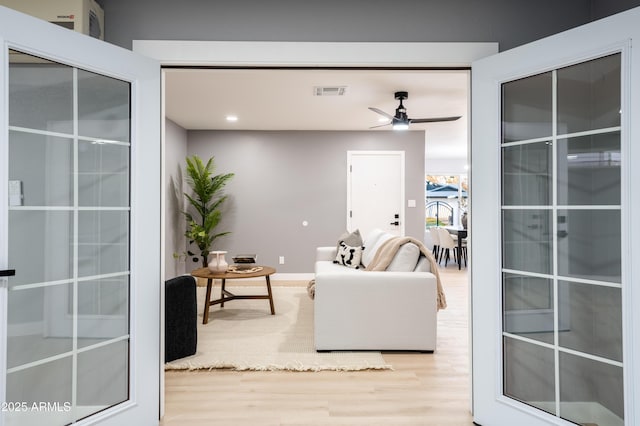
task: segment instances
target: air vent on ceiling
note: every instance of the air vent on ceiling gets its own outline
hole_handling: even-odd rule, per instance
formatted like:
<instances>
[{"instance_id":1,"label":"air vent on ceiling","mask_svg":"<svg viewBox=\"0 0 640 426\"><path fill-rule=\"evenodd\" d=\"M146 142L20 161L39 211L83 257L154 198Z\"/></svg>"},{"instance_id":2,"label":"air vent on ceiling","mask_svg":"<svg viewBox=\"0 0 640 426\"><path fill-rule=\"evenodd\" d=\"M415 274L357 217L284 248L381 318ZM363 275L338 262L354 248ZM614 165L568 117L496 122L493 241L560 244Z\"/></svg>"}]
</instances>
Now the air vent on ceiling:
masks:
<instances>
[{"instance_id":1,"label":"air vent on ceiling","mask_svg":"<svg viewBox=\"0 0 640 426\"><path fill-rule=\"evenodd\" d=\"M346 90L346 86L333 86L329 87L316 86L314 89L314 96L343 96Z\"/></svg>"}]
</instances>

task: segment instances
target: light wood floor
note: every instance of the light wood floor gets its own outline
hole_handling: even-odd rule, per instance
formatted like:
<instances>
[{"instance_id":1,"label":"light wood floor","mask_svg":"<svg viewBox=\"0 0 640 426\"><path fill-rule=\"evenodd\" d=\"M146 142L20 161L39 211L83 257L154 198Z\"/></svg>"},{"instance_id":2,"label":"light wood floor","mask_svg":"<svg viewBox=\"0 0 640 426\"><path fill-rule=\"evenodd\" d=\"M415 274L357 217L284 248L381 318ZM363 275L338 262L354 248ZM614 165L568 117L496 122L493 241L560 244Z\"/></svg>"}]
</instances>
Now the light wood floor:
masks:
<instances>
[{"instance_id":1,"label":"light wood floor","mask_svg":"<svg viewBox=\"0 0 640 426\"><path fill-rule=\"evenodd\" d=\"M165 415L162 426L208 425L286 426L353 425L371 426L444 425L466 426L473 425L470 407L468 332L468 295L467 276L465 268L460 273L455 265L440 269L449 307L438 314L438 349L432 354L410 353L383 353L385 359L395 370L352 372L241 372L223 370L186 372L166 372Z\"/></svg>"}]
</instances>

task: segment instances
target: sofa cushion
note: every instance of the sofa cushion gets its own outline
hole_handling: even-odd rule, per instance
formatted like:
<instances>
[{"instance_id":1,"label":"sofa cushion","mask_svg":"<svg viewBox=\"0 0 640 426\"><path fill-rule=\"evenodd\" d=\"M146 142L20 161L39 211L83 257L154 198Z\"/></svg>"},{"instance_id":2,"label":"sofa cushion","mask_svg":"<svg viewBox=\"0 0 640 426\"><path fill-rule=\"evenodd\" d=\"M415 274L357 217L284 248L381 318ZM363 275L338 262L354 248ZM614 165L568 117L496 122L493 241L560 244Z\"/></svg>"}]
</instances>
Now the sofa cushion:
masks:
<instances>
[{"instance_id":1,"label":"sofa cushion","mask_svg":"<svg viewBox=\"0 0 640 426\"><path fill-rule=\"evenodd\" d=\"M334 263L340 264L346 266L350 268L359 269L362 255L362 246L353 246L347 245L344 241L340 241L336 257Z\"/></svg>"},{"instance_id":2,"label":"sofa cushion","mask_svg":"<svg viewBox=\"0 0 640 426\"><path fill-rule=\"evenodd\" d=\"M418 261L414 270L414 272L431 272L431 266L430 262L425 255L421 255L418 260Z\"/></svg>"},{"instance_id":3,"label":"sofa cushion","mask_svg":"<svg viewBox=\"0 0 640 426\"><path fill-rule=\"evenodd\" d=\"M393 236L379 229L373 229L367 236L364 241L364 248L362 256L362 263L366 268L373 259L380 245Z\"/></svg>"},{"instance_id":4,"label":"sofa cushion","mask_svg":"<svg viewBox=\"0 0 640 426\"><path fill-rule=\"evenodd\" d=\"M402 272L410 272L414 271L421 253L420 250L416 244L409 242L404 244L399 248L390 264L386 269L387 271Z\"/></svg>"}]
</instances>

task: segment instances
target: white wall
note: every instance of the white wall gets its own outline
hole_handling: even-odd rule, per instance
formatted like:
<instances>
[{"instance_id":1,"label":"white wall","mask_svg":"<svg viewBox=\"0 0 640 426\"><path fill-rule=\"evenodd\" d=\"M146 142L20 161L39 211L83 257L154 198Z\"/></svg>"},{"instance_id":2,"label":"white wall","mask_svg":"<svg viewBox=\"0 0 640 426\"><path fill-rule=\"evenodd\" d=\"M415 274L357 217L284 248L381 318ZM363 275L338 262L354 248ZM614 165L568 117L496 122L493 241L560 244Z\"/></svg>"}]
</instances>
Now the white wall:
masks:
<instances>
[{"instance_id":1,"label":"white wall","mask_svg":"<svg viewBox=\"0 0 640 426\"><path fill-rule=\"evenodd\" d=\"M429 153L427 148L425 164L425 170L427 175L446 175L465 174L468 172L465 166L468 164L466 158L436 158L434 159L429 157Z\"/></svg>"}]
</instances>

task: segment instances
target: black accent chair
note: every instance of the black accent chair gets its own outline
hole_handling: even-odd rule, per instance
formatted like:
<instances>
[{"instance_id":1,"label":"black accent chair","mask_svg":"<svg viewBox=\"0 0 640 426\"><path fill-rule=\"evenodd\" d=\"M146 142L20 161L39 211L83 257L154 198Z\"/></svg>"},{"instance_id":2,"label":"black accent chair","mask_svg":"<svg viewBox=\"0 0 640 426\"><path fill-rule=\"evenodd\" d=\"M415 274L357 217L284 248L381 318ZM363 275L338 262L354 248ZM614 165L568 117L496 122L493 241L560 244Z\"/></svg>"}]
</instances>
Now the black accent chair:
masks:
<instances>
[{"instance_id":1,"label":"black accent chair","mask_svg":"<svg viewBox=\"0 0 640 426\"><path fill-rule=\"evenodd\" d=\"M197 313L196 290L196 282L194 277L187 275L171 278L165 282L165 363L181 358L195 354L197 345Z\"/></svg>"}]
</instances>

